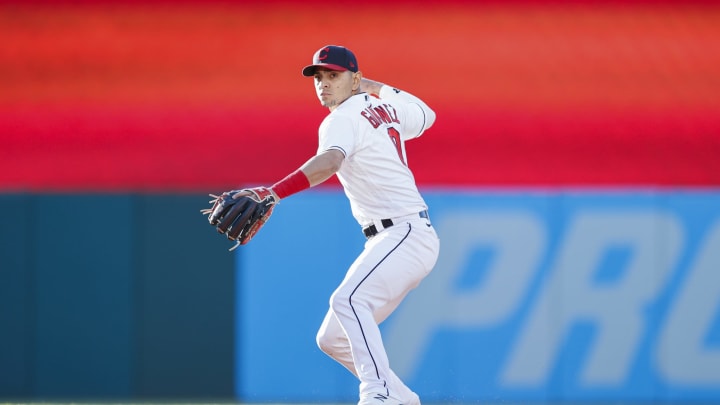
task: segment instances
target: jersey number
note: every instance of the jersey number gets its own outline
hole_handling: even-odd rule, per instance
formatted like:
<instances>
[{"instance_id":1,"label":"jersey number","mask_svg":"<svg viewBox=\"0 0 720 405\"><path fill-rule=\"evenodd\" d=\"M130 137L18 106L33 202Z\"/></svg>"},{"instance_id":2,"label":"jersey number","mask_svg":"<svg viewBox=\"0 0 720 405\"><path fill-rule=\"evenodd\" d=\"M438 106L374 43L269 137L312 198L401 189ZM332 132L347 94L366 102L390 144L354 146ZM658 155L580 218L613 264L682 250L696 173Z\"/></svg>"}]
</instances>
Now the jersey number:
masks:
<instances>
[{"instance_id":1,"label":"jersey number","mask_svg":"<svg viewBox=\"0 0 720 405\"><path fill-rule=\"evenodd\" d=\"M399 157L402 163L407 166L407 165L403 156L402 149L402 144L399 132L393 127L389 127L387 131L389 136L391 140L395 146Z\"/></svg>"}]
</instances>

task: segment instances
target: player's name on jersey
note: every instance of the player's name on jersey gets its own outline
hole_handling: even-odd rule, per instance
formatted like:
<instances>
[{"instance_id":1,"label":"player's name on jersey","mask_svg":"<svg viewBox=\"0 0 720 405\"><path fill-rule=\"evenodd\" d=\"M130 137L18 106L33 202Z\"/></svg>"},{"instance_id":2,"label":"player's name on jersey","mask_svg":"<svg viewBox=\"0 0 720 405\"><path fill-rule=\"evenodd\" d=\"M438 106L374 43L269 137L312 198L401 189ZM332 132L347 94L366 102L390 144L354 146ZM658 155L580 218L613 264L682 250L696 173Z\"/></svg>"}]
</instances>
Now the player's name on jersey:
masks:
<instances>
[{"instance_id":1,"label":"player's name on jersey","mask_svg":"<svg viewBox=\"0 0 720 405\"><path fill-rule=\"evenodd\" d=\"M400 122L397 116L397 112L391 105L387 104L383 104L377 106L365 108L360 114L369 121L373 128L377 128L379 126L383 123L389 124L396 123L400 124Z\"/></svg>"}]
</instances>

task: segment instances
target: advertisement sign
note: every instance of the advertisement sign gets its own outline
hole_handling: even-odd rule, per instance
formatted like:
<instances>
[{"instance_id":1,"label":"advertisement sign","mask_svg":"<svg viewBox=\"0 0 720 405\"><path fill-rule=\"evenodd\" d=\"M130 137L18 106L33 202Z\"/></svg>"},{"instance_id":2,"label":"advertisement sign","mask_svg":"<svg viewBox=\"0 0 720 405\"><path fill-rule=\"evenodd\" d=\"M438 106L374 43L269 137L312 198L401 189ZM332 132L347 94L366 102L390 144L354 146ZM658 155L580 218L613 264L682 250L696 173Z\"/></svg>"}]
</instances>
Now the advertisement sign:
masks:
<instances>
[{"instance_id":1,"label":"advertisement sign","mask_svg":"<svg viewBox=\"0 0 720 405\"><path fill-rule=\"evenodd\" d=\"M517 401L571 401L680 402L684 400L720 401L720 193L709 191L439 191L425 192L433 223L441 239L441 255L434 270L381 327L393 370L428 402ZM238 323L237 394L241 399L268 400L355 401L358 384L348 372L321 353L314 344L314 334L327 308L327 300L364 241L341 193L308 193L283 202L257 244L238 255Z\"/></svg>"}]
</instances>

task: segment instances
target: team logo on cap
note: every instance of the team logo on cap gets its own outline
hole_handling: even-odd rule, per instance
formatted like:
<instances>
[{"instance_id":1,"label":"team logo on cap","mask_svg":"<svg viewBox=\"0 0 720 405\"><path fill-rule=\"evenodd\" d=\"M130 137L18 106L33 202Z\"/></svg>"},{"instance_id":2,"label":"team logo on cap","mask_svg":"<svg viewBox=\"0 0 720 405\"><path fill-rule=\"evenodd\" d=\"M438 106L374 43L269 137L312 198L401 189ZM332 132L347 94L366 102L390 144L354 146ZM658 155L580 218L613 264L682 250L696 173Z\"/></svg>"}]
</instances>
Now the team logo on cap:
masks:
<instances>
[{"instance_id":1,"label":"team logo on cap","mask_svg":"<svg viewBox=\"0 0 720 405\"><path fill-rule=\"evenodd\" d=\"M330 49L329 47L326 47L321 50L319 55L318 58L320 60L324 60L328 57Z\"/></svg>"}]
</instances>

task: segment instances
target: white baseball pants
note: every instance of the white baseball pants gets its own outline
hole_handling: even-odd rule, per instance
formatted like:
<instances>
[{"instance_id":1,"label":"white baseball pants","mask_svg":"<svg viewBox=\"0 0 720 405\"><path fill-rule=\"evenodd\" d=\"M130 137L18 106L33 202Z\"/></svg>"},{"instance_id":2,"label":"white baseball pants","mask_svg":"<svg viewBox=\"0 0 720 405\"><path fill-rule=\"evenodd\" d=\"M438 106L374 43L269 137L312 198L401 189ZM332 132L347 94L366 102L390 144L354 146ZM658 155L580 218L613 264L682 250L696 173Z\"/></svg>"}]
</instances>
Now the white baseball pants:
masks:
<instances>
[{"instance_id":1,"label":"white baseball pants","mask_svg":"<svg viewBox=\"0 0 720 405\"><path fill-rule=\"evenodd\" d=\"M403 400L409 400L414 394L391 369L378 325L392 313L408 293L424 279L436 263L439 252L439 240L428 219L416 218L393 225L367 240L363 251L350 267L344 279L330 298L330 308L318 332L317 342L321 350L344 366L360 379L360 397L372 393L380 393Z\"/></svg>"}]
</instances>

